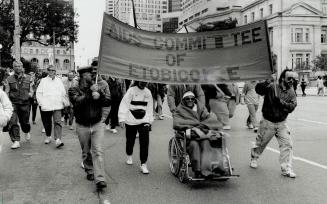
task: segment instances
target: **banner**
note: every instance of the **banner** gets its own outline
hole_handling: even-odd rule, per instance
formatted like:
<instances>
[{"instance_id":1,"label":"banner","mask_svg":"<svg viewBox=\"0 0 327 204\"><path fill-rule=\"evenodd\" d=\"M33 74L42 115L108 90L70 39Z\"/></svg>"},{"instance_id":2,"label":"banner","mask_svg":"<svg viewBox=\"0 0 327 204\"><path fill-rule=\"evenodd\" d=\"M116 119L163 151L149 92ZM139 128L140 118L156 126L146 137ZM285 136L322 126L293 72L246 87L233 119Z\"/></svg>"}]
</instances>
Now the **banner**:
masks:
<instances>
[{"instance_id":1,"label":"banner","mask_svg":"<svg viewBox=\"0 0 327 204\"><path fill-rule=\"evenodd\" d=\"M266 22L262 21L228 30L183 34L171 34L150 32L136 29L128 25L121 22L105 13L104 15L99 56L99 74L103 74L120 78L168 84L179 84L183 83L198 84L205 84L255 80L268 78L271 74L271 61Z\"/></svg>"}]
</instances>

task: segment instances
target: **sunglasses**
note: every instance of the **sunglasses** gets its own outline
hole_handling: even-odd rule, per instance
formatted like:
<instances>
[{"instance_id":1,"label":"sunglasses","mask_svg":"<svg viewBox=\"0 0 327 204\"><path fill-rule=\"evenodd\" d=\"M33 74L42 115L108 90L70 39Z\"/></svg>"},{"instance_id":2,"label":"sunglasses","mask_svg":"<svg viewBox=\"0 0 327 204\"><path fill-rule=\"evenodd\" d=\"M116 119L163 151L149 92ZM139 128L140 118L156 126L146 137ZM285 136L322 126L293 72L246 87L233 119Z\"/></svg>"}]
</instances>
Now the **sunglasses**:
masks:
<instances>
[{"instance_id":1,"label":"sunglasses","mask_svg":"<svg viewBox=\"0 0 327 204\"><path fill-rule=\"evenodd\" d=\"M184 98L185 101L189 101L194 102L195 100L195 98L193 97L188 97Z\"/></svg>"},{"instance_id":2,"label":"sunglasses","mask_svg":"<svg viewBox=\"0 0 327 204\"><path fill-rule=\"evenodd\" d=\"M294 81L296 80L292 77L287 77L286 80L288 82Z\"/></svg>"}]
</instances>

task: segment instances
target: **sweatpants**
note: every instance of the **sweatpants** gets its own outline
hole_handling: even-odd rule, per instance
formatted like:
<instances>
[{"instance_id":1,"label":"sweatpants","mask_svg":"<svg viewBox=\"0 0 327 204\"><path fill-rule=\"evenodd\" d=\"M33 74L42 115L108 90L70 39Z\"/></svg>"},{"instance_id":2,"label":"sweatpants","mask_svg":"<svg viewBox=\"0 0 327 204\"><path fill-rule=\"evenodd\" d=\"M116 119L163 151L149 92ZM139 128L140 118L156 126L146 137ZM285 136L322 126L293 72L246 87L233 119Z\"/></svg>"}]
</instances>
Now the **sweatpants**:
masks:
<instances>
[{"instance_id":1,"label":"sweatpants","mask_svg":"<svg viewBox=\"0 0 327 204\"><path fill-rule=\"evenodd\" d=\"M126 123L126 153L129 157L130 156L133 154L133 150L135 142L137 131L139 134L140 154L140 158L141 164L145 164L146 163L148 158L149 140L149 126L144 126L147 124L143 123L145 124L135 125L127 125Z\"/></svg>"}]
</instances>

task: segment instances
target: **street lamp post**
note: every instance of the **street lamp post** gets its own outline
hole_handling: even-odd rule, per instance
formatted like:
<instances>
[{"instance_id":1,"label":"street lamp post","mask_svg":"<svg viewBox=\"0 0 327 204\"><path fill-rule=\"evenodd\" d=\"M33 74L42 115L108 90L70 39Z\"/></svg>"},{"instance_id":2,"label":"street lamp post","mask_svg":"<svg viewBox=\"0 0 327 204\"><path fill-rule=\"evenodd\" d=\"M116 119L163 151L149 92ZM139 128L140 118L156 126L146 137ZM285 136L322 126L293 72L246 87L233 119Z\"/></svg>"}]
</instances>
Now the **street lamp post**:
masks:
<instances>
[{"instance_id":1,"label":"street lamp post","mask_svg":"<svg viewBox=\"0 0 327 204\"><path fill-rule=\"evenodd\" d=\"M2 48L2 44L0 44L0 69L1 67L1 55L2 51L1 53Z\"/></svg>"},{"instance_id":2,"label":"street lamp post","mask_svg":"<svg viewBox=\"0 0 327 204\"><path fill-rule=\"evenodd\" d=\"M21 55L20 50L20 30L19 15L19 2L18 0L14 0L14 6L15 24L14 36L15 52L15 57L17 62L20 62Z\"/></svg>"}]
</instances>

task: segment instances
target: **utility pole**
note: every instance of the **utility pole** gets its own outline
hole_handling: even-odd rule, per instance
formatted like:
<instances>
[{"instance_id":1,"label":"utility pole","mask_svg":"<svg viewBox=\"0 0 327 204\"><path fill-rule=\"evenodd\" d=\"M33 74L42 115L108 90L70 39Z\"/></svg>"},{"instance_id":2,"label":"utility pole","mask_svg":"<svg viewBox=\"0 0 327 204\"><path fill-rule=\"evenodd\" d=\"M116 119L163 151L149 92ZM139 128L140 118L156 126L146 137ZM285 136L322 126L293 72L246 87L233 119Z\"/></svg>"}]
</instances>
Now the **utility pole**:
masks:
<instances>
[{"instance_id":1,"label":"utility pole","mask_svg":"<svg viewBox=\"0 0 327 204\"><path fill-rule=\"evenodd\" d=\"M56 45L55 36L55 31L53 31L53 64L56 70L56 63L55 58L56 60L55 53L55 43Z\"/></svg>"},{"instance_id":2,"label":"utility pole","mask_svg":"<svg viewBox=\"0 0 327 204\"><path fill-rule=\"evenodd\" d=\"M21 31L19 19L19 2L18 0L14 0L14 7L15 25L14 36L15 56L17 62L20 62L21 55L20 48L20 33Z\"/></svg>"},{"instance_id":3,"label":"utility pole","mask_svg":"<svg viewBox=\"0 0 327 204\"><path fill-rule=\"evenodd\" d=\"M133 15L134 23L134 27L137 28L137 23L135 11L134 0L131 0L132 2Z\"/></svg>"}]
</instances>

